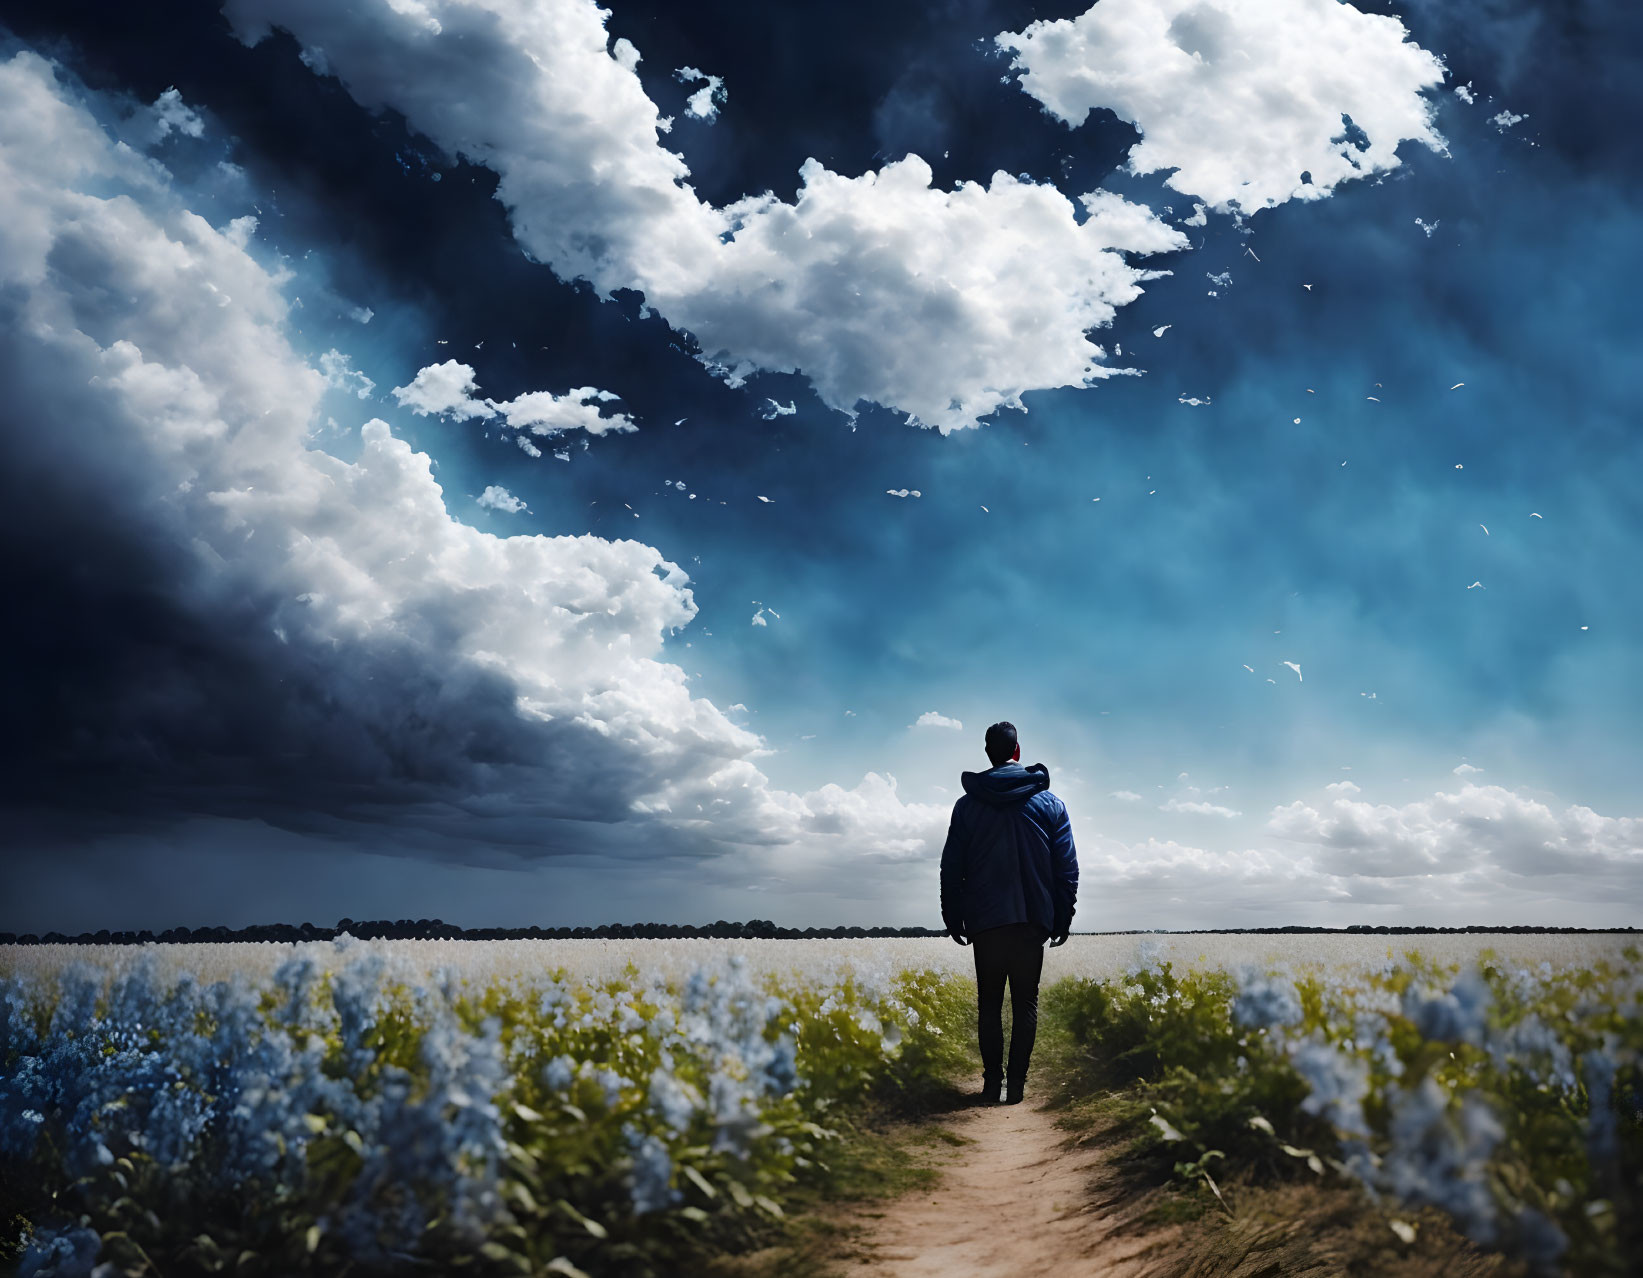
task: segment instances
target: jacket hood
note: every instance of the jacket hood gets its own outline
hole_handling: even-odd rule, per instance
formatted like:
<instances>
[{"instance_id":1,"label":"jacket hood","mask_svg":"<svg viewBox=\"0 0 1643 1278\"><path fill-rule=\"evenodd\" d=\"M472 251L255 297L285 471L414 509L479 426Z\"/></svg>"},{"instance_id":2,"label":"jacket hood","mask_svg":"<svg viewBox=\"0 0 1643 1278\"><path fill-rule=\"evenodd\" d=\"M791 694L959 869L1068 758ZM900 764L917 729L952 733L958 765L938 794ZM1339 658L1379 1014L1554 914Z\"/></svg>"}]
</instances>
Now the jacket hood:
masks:
<instances>
[{"instance_id":1,"label":"jacket hood","mask_svg":"<svg viewBox=\"0 0 1643 1278\"><path fill-rule=\"evenodd\" d=\"M1036 794L1049 788L1047 771L1030 770L1015 762L1008 762L983 772L965 772L960 775L964 792L971 797L994 806L1010 806L1022 803Z\"/></svg>"}]
</instances>

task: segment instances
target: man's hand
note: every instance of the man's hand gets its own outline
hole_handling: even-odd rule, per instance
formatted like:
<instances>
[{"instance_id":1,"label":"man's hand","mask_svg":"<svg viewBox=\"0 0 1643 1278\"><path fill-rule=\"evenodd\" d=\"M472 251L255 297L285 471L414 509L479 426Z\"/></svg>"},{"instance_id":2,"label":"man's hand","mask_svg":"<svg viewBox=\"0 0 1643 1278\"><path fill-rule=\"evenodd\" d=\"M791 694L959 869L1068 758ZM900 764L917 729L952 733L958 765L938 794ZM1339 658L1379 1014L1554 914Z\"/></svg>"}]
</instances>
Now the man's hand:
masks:
<instances>
[{"instance_id":1,"label":"man's hand","mask_svg":"<svg viewBox=\"0 0 1643 1278\"><path fill-rule=\"evenodd\" d=\"M1070 933L1064 931L1051 937L1049 943L1050 948L1058 947L1064 944L1068 941Z\"/></svg>"},{"instance_id":2,"label":"man's hand","mask_svg":"<svg viewBox=\"0 0 1643 1278\"><path fill-rule=\"evenodd\" d=\"M969 944L968 940L961 930L957 927L950 927L947 932L953 940L961 946L965 946Z\"/></svg>"}]
</instances>

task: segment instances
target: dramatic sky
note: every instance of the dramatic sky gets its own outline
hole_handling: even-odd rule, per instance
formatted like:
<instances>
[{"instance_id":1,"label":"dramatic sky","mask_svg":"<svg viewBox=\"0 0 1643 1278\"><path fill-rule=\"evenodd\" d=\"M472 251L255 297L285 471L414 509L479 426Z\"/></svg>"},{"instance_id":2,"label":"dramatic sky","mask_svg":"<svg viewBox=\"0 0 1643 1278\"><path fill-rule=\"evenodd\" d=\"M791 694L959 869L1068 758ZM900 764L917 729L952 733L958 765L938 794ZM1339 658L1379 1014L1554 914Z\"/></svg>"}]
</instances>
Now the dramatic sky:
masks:
<instances>
[{"instance_id":1,"label":"dramatic sky","mask_svg":"<svg viewBox=\"0 0 1643 1278\"><path fill-rule=\"evenodd\" d=\"M985 726L1009 718L1071 809L1083 875L1079 928L1376 923L1636 924L1643 916L1643 432L1639 428L1643 258L1643 17L1621 0L1360 3L1331 0L1097 0L777 5L649 0L163 0L151 6L0 0L0 787L0 930L88 929L434 915L467 926L765 917L784 923L936 923L935 869L961 770L981 768Z\"/></svg>"}]
</instances>

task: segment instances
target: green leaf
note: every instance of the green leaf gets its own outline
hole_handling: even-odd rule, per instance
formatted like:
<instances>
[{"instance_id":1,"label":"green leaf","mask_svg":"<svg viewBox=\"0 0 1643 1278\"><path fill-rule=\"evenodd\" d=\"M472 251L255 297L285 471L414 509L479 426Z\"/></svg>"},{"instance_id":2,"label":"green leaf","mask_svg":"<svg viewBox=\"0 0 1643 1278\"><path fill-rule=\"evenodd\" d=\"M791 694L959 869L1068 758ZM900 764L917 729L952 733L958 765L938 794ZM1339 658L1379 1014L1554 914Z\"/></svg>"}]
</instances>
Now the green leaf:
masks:
<instances>
[{"instance_id":1,"label":"green leaf","mask_svg":"<svg viewBox=\"0 0 1643 1278\"><path fill-rule=\"evenodd\" d=\"M679 1210L678 1214L683 1218L699 1224L710 1220L709 1213L696 1206L685 1206Z\"/></svg>"},{"instance_id":2,"label":"green leaf","mask_svg":"<svg viewBox=\"0 0 1643 1278\"><path fill-rule=\"evenodd\" d=\"M685 1164L681 1169L686 1177L710 1199L717 1197L717 1192L712 1185L695 1167Z\"/></svg>"},{"instance_id":3,"label":"green leaf","mask_svg":"<svg viewBox=\"0 0 1643 1278\"><path fill-rule=\"evenodd\" d=\"M560 1275L564 1278L590 1278L587 1274L564 1256L558 1256L547 1262L545 1268L546 1272Z\"/></svg>"},{"instance_id":4,"label":"green leaf","mask_svg":"<svg viewBox=\"0 0 1643 1278\"><path fill-rule=\"evenodd\" d=\"M784 1218L785 1213L778 1203L766 1195L758 1194L752 1197L756 1205L770 1215L778 1219Z\"/></svg>"},{"instance_id":5,"label":"green leaf","mask_svg":"<svg viewBox=\"0 0 1643 1278\"><path fill-rule=\"evenodd\" d=\"M305 1237L305 1249L308 1254L312 1255L317 1249L323 1234L323 1227L316 1223L308 1228Z\"/></svg>"},{"instance_id":6,"label":"green leaf","mask_svg":"<svg viewBox=\"0 0 1643 1278\"><path fill-rule=\"evenodd\" d=\"M608 1232L604 1226L597 1221L586 1216L565 1199L558 1199L555 1206L582 1226L588 1233L596 1238L603 1239L608 1238Z\"/></svg>"}]
</instances>

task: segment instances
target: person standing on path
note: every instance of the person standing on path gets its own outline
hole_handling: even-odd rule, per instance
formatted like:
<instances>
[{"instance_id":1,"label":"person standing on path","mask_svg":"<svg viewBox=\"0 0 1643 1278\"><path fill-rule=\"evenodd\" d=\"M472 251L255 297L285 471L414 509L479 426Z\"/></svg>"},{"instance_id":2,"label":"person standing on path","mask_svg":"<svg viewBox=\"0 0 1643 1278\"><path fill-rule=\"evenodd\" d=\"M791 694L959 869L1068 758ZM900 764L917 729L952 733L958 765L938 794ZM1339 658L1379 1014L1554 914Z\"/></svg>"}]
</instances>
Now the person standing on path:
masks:
<instances>
[{"instance_id":1,"label":"person standing on path","mask_svg":"<svg viewBox=\"0 0 1643 1278\"><path fill-rule=\"evenodd\" d=\"M1041 764L1022 767L1016 727L1006 720L986 729L985 751L992 766L985 772L963 772L961 780L965 794L955 802L940 868L941 907L945 929L959 945L974 945L978 1001L978 1038L983 1067L983 1100L997 1102L1007 1081L1007 1104L1020 1103L1036 1034L1038 991L1046 938L1052 947L1066 943L1075 907L1078 871L1070 820L1065 804L1049 790L1048 768ZM1002 1004L1006 982L1011 992L1012 1024L1007 1080L1003 1060Z\"/></svg>"}]
</instances>

